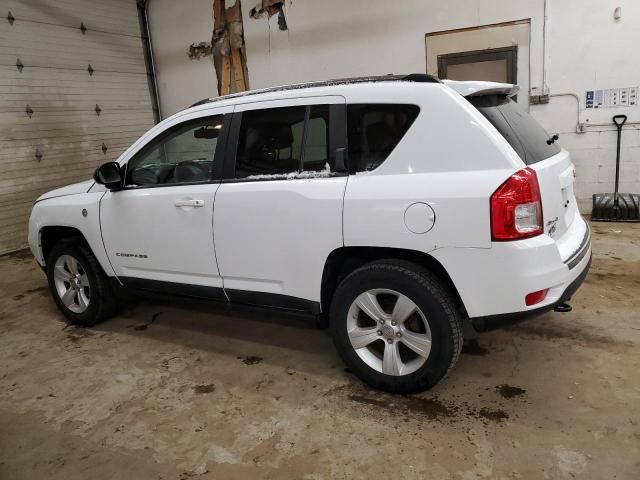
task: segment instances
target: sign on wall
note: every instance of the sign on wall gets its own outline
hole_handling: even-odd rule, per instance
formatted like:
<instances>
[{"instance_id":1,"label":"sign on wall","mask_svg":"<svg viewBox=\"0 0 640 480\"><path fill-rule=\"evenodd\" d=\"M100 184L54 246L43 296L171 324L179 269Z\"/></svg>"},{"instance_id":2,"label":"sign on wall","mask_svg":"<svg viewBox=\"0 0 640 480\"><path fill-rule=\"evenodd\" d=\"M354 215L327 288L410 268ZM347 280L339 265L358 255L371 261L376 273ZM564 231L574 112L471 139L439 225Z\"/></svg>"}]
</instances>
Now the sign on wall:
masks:
<instances>
[{"instance_id":1,"label":"sign on wall","mask_svg":"<svg viewBox=\"0 0 640 480\"><path fill-rule=\"evenodd\" d=\"M638 99L639 87L625 87L623 88L618 88L599 90L594 90L586 91L585 98L586 108L604 108L628 106L638 106Z\"/></svg>"}]
</instances>

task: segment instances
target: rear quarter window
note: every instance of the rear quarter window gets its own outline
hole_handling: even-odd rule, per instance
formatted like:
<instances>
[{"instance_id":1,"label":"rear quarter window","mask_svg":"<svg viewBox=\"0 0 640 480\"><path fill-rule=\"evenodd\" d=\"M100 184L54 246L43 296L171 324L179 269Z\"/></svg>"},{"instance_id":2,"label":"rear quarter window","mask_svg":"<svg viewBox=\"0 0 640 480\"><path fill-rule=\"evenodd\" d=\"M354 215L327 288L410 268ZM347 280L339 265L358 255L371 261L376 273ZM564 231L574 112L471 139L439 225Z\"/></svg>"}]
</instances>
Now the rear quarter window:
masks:
<instances>
[{"instance_id":1,"label":"rear quarter window","mask_svg":"<svg viewBox=\"0 0 640 480\"><path fill-rule=\"evenodd\" d=\"M562 151L556 142L547 143L551 136L526 110L505 95L487 95L467 98L493 125L509 143L527 166L550 158Z\"/></svg>"},{"instance_id":2,"label":"rear quarter window","mask_svg":"<svg viewBox=\"0 0 640 480\"><path fill-rule=\"evenodd\" d=\"M347 109L348 151L350 173L369 171L373 170L383 163L407 132L417 117L420 109L417 105L403 104L348 104Z\"/></svg>"}]
</instances>

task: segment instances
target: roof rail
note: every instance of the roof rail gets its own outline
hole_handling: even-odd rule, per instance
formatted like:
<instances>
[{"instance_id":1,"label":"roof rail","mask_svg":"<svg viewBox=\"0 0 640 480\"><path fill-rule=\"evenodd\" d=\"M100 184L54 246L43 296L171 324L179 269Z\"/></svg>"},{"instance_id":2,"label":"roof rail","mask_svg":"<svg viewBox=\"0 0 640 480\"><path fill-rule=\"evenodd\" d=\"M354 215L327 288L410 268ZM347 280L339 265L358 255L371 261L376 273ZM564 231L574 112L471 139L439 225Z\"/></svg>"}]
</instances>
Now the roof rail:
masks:
<instances>
[{"instance_id":1,"label":"roof rail","mask_svg":"<svg viewBox=\"0 0 640 480\"><path fill-rule=\"evenodd\" d=\"M198 101L188 108L233 98L239 98L258 94L307 88L354 84L363 83L397 81L424 83L443 83L437 78L428 74L416 73L405 75L396 75L392 74L381 76L372 76L335 79L286 85L246 91L213 98L208 98Z\"/></svg>"},{"instance_id":2,"label":"roof rail","mask_svg":"<svg viewBox=\"0 0 640 480\"><path fill-rule=\"evenodd\" d=\"M208 103L211 101L211 98L206 98L199 101L198 101L190 106L189 108L197 106Z\"/></svg>"}]
</instances>

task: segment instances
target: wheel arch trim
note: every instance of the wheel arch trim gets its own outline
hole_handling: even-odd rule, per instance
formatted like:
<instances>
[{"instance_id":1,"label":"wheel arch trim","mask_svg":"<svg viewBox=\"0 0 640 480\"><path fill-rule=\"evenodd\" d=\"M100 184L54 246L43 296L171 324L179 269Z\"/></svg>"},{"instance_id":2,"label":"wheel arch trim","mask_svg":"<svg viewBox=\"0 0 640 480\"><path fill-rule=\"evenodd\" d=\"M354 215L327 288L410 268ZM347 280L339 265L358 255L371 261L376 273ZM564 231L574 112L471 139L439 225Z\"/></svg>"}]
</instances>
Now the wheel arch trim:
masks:
<instances>
[{"instance_id":1,"label":"wheel arch trim","mask_svg":"<svg viewBox=\"0 0 640 480\"><path fill-rule=\"evenodd\" d=\"M395 259L411 262L428 270L441 280L452 292L464 307L464 302L450 274L438 259L428 253L415 250L397 248L358 246L339 247L330 253L325 261L322 277L320 293L322 312L328 313L333 294L338 285L347 275L363 265L373 261Z\"/></svg>"},{"instance_id":2,"label":"wheel arch trim","mask_svg":"<svg viewBox=\"0 0 640 480\"><path fill-rule=\"evenodd\" d=\"M38 230L38 242L36 259L41 266L46 268L47 260L48 255L55 244L61 240L69 238L79 238L91 251L107 276L114 276L111 267L109 263L105 264L100 254L96 254L96 248L91 243L85 234L77 226L63 225L43 225ZM101 243L97 248L102 247Z\"/></svg>"}]
</instances>

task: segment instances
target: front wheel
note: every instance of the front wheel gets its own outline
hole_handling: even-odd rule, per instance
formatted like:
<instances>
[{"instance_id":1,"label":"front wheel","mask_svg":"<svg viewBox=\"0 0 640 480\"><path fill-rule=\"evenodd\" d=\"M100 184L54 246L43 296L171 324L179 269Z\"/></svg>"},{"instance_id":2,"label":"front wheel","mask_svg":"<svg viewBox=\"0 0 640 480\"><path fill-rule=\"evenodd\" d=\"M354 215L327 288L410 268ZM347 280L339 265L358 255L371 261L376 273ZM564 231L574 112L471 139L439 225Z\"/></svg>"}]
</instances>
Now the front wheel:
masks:
<instances>
[{"instance_id":1,"label":"front wheel","mask_svg":"<svg viewBox=\"0 0 640 480\"><path fill-rule=\"evenodd\" d=\"M372 387L395 393L408 394L423 391L437 384L453 367L459 356L462 345L462 322L454 298L440 281L429 272L417 265L407 262L390 260L370 263L354 271L341 282L336 291L332 302L330 319L332 336L337 349L344 361L359 378Z\"/></svg>"},{"instance_id":2,"label":"front wheel","mask_svg":"<svg viewBox=\"0 0 640 480\"><path fill-rule=\"evenodd\" d=\"M47 275L50 290L58 307L70 323L85 326L90 326L108 318L114 314L117 308L117 300L112 290L109 280L91 251L88 247L79 241L70 240L59 241L52 249L47 262Z\"/></svg>"}]
</instances>

